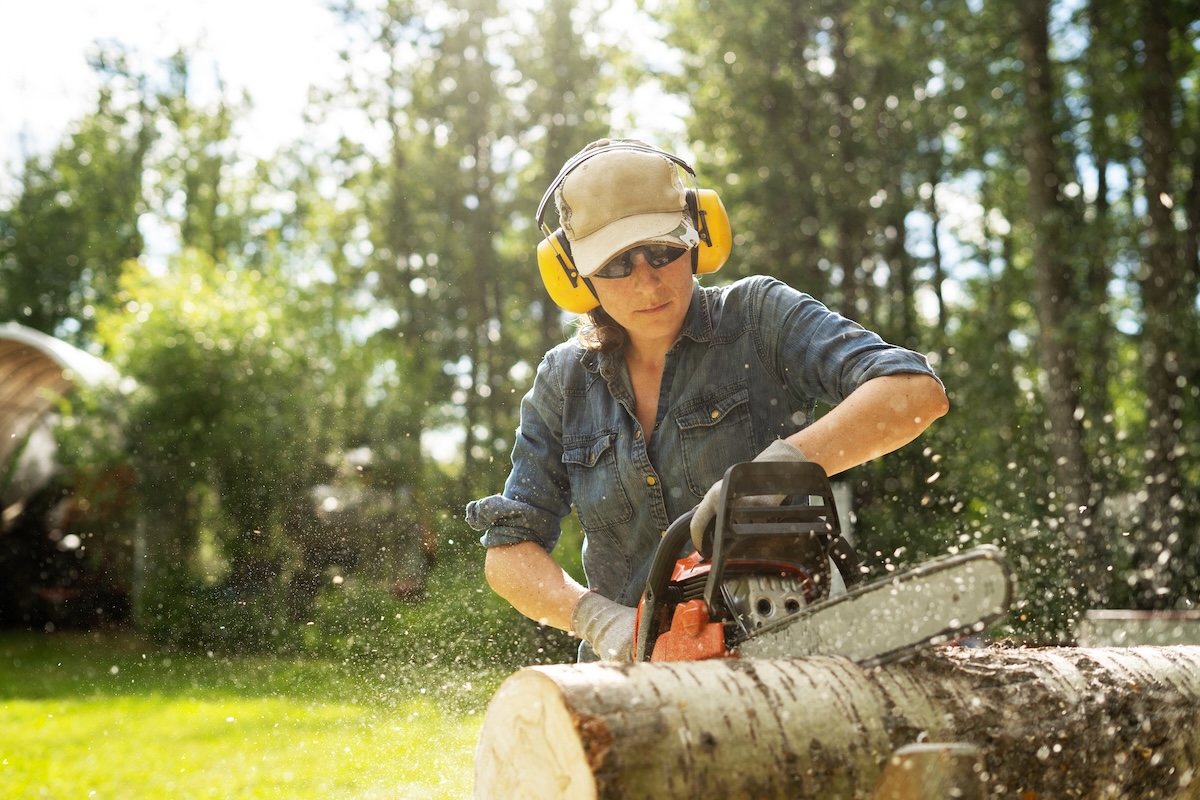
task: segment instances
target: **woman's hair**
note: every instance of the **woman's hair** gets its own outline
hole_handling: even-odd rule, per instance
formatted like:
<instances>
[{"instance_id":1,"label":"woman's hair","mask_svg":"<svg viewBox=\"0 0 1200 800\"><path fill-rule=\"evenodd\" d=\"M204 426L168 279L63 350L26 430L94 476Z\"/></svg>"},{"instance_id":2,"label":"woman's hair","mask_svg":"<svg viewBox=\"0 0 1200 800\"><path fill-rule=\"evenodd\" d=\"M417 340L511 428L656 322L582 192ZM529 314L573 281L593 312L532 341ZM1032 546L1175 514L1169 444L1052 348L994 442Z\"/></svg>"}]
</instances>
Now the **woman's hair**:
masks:
<instances>
[{"instance_id":1,"label":"woman's hair","mask_svg":"<svg viewBox=\"0 0 1200 800\"><path fill-rule=\"evenodd\" d=\"M585 349L603 352L613 352L621 349L626 342L626 333L621 325L614 320L602 307L598 306L596 308L579 316L576 339Z\"/></svg>"}]
</instances>

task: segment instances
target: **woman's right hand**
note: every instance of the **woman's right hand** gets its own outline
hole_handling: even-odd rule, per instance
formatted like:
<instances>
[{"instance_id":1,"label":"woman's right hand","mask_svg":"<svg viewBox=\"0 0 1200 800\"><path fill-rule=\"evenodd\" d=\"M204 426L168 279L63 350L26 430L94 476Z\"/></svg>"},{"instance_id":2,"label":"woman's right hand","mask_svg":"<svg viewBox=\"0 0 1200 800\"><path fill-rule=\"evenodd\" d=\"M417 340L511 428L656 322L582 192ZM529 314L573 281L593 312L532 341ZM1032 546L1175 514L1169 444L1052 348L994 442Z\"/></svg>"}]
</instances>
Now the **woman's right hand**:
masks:
<instances>
[{"instance_id":1,"label":"woman's right hand","mask_svg":"<svg viewBox=\"0 0 1200 800\"><path fill-rule=\"evenodd\" d=\"M580 597L571 613L572 628L576 635L588 642L597 656L606 661L633 662L633 641L637 610L620 604L593 591L589 591Z\"/></svg>"}]
</instances>

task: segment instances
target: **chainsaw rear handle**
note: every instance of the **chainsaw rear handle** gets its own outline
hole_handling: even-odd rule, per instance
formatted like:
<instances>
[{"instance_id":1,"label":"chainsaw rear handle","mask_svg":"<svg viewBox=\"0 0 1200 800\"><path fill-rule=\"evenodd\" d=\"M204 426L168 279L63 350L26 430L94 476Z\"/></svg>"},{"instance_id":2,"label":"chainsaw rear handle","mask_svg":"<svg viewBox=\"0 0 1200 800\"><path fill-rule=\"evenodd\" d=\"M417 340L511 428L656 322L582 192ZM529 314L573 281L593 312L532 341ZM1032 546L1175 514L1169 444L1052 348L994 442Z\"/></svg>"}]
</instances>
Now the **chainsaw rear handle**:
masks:
<instances>
[{"instance_id":1,"label":"chainsaw rear handle","mask_svg":"<svg viewBox=\"0 0 1200 800\"><path fill-rule=\"evenodd\" d=\"M675 565L683 549L691 542L689 525L696 509L690 509L669 525L660 542L650 567L639 620L635 645L635 661L649 661L658 632L670 601L669 594L670 583Z\"/></svg>"},{"instance_id":2,"label":"chainsaw rear handle","mask_svg":"<svg viewBox=\"0 0 1200 800\"><path fill-rule=\"evenodd\" d=\"M823 468L812 462L754 462L736 463L728 468L723 476L716 514L706 527L698 550L706 560L720 550L719 538L725 538L728 547L728 537L717 537L718 527L728 532L734 523L730 516L738 497L771 495L783 498L780 504L753 505L757 510L746 510L751 515L776 517L783 512L810 532L831 533L834 539L841 535L831 483ZM798 516L791 504L798 500L808 509ZM754 526L749 519L743 519L740 527L747 530L763 526ZM817 499L816 505L806 506L810 499ZM793 523L792 532L801 530ZM804 526L802 522L817 523ZM777 532L763 530L769 535Z\"/></svg>"}]
</instances>

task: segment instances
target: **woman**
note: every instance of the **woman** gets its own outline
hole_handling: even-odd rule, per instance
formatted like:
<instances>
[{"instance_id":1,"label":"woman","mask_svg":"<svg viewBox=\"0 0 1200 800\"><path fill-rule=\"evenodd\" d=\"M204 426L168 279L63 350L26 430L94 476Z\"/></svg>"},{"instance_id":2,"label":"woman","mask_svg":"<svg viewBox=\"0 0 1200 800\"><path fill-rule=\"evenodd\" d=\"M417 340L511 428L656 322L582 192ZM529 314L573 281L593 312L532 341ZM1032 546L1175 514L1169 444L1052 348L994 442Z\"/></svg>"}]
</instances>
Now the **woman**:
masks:
<instances>
[{"instance_id":1,"label":"woman","mask_svg":"<svg viewBox=\"0 0 1200 800\"><path fill-rule=\"evenodd\" d=\"M524 615L582 637L580 659L630 660L635 611L657 543L671 521L696 506L691 533L696 541L714 512L722 474L732 463L751 460L817 462L831 476L907 444L949 409L944 389L922 355L894 346L773 278L757 276L721 288L701 288L693 276L720 268L728 251L727 218L713 193L684 187L679 171L692 169L679 158L634 140L600 140L569 161L543 199L537 221L553 195L562 226L538 249L543 278L555 301L572 311L588 309L577 337L548 351L522 404L510 475L503 492L469 504L466 517L488 549L485 571L490 586ZM550 557L560 535L560 521L574 505L585 532L583 561L588 587L578 584ZM835 406L814 423L816 401Z\"/></svg>"}]
</instances>

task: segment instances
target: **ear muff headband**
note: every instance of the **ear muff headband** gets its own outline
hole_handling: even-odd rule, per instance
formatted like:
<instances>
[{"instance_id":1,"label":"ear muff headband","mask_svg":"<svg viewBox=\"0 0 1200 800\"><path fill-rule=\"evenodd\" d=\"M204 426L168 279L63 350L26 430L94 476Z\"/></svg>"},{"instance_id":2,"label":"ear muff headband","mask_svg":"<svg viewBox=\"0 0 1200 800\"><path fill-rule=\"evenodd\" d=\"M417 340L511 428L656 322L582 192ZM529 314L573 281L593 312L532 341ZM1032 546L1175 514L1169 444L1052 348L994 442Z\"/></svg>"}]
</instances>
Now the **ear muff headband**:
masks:
<instances>
[{"instance_id":1,"label":"ear muff headband","mask_svg":"<svg viewBox=\"0 0 1200 800\"><path fill-rule=\"evenodd\" d=\"M593 310L600 304L589 280L580 276L575 268L566 234L561 228L551 231L544 222L545 213L557 189L571 171L593 156L616 149L631 150L650 153L667 158L689 173L693 187L685 190L687 208L700 237L700 245L693 249L693 273L710 274L719 270L727 260L732 248L731 226L724 205L715 191L695 188L695 171L686 161L668 152L631 140L612 140L612 144L582 152L567 162L545 193L538 207L536 221L546 236L537 248L538 267L543 283L554 302L568 312L580 314Z\"/></svg>"}]
</instances>

